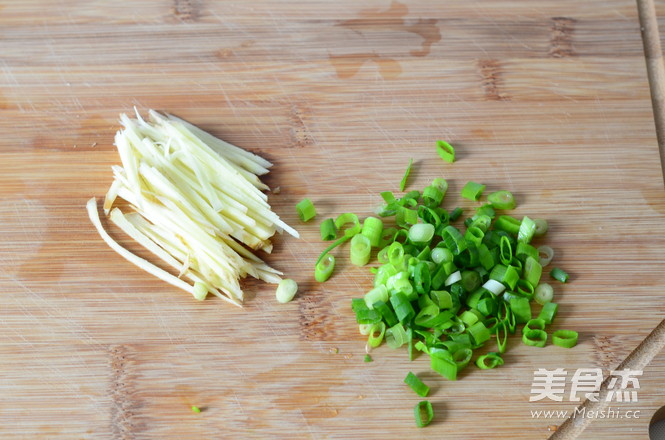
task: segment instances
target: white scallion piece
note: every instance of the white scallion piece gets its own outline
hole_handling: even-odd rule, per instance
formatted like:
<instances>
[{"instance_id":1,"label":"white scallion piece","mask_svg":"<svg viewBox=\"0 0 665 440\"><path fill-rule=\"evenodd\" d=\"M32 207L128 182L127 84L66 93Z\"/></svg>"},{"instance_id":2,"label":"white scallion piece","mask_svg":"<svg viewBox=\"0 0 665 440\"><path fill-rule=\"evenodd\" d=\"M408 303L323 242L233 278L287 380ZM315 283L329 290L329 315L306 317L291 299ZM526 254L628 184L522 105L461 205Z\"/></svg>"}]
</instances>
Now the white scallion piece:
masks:
<instances>
[{"instance_id":1,"label":"white scallion piece","mask_svg":"<svg viewBox=\"0 0 665 440\"><path fill-rule=\"evenodd\" d=\"M276 290L276 298L278 302L282 303L286 303L291 301L294 297L297 292L298 288L297 284L294 280L290 279L284 279L280 281Z\"/></svg>"},{"instance_id":2,"label":"white scallion piece","mask_svg":"<svg viewBox=\"0 0 665 440\"><path fill-rule=\"evenodd\" d=\"M551 247L546 245L542 245L537 248L539 255L539 262L543 268L544 267L547 266L552 260L554 256L554 251Z\"/></svg>"},{"instance_id":3,"label":"white scallion piece","mask_svg":"<svg viewBox=\"0 0 665 440\"><path fill-rule=\"evenodd\" d=\"M461 272L459 271L455 271L457 272L454 272L450 275L448 277L445 281L444 284L446 287L458 282L462 279Z\"/></svg>"},{"instance_id":4,"label":"white scallion piece","mask_svg":"<svg viewBox=\"0 0 665 440\"><path fill-rule=\"evenodd\" d=\"M488 281L484 283L482 287L489 291L496 296L497 296L504 292L505 288L505 287L501 282L491 279L488 280Z\"/></svg>"}]
</instances>

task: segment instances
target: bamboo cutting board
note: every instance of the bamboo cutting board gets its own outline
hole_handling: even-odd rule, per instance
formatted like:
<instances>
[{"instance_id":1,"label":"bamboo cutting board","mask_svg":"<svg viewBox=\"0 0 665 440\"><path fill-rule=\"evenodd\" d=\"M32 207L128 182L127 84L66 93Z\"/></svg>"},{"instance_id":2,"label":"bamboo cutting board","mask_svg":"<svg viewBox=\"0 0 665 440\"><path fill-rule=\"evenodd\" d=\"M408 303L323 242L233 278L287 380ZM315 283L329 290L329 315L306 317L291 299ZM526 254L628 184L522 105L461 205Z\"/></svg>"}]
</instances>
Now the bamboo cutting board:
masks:
<instances>
[{"instance_id":1,"label":"bamboo cutting board","mask_svg":"<svg viewBox=\"0 0 665 440\"><path fill-rule=\"evenodd\" d=\"M573 410L575 402L529 401L533 372L538 369L615 368L663 318L665 273L665 199L635 3L627 0L539 2L323 1L218 2L199 0L112 2L64 0L54 7L33 0L0 3L0 262L0 437L9 439L356 438L488 438L545 439L564 419L532 418L531 410ZM570 284L554 286L561 311L555 327L579 330L581 343L573 349L527 347L511 337L505 366L488 372L469 367L455 383L436 376L422 357L410 364L403 350L377 349L372 363L363 363L364 345L349 304L372 286L368 269L351 267L339 249L337 274L324 285L313 281L313 263L322 248L317 223L300 224L293 205L304 197L313 199L321 219L349 211L369 216L380 201L379 191L395 190L410 157L415 161L410 188L422 188L435 177L446 177L451 186L446 206L473 207L457 195L466 180L483 181L489 190L511 189L519 200L516 214L547 218L552 228L546 241L557 250L556 264L572 273ZM301 284L300 296L285 306L274 301L274 287L249 280L242 285L250 298L241 310L215 299L199 302L142 272L107 248L86 218L84 202L92 196L102 197L111 181L111 165L120 163L112 143L119 112L131 112L133 107L169 111L276 163L266 182L282 191L268 198L274 209L303 235L301 240L278 236L274 253L265 259ZM419 374L431 387L436 419L427 429L416 429L411 409L419 399L401 383L408 370ZM589 430L586 438L646 438L649 415L619 423L616 431ZM459 161L449 166L434 154L435 139L447 139L458 148ZM665 400L660 382L651 376L639 393L652 407ZM147 258L147 254L110 226L118 241ZM191 404L205 408L201 414L191 413Z\"/></svg>"}]
</instances>

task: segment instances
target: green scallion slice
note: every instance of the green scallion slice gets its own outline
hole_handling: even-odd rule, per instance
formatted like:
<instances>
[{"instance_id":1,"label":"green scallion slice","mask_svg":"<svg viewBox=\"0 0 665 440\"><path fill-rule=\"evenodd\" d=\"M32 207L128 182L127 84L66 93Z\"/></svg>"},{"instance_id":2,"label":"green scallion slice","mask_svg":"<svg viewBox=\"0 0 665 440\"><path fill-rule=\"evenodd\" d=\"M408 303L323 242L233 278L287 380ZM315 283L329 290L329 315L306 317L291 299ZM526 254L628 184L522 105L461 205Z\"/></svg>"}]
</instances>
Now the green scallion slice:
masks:
<instances>
[{"instance_id":1,"label":"green scallion slice","mask_svg":"<svg viewBox=\"0 0 665 440\"><path fill-rule=\"evenodd\" d=\"M336 247L352 238L352 235L346 235L338 239L327 247L320 255L317 260L314 266L318 265L329 252Z\"/></svg>"},{"instance_id":2,"label":"green scallion slice","mask_svg":"<svg viewBox=\"0 0 665 440\"><path fill-rule=\"evenodd\" d=\"M476 365L481 369L491 369L495 368L504 364L504 360L502 358L499 353L491 352L486 354L479 357L476 361Z\"/></svg>"},{"instance_id":3,"label":"green scallion slice","mask_svg":"<svg viewBox=\"0 0 665 440\"><path fill-rule=\"evenodd\" d=\"M468 347L459 347L453 354L453 359L457 366L458 371L461 370L467 366L471 360L473 353L472 349Z\"/></svg>"},{"instance_id":4,"label":"green scallion slice","mask_svg":"<svg viewBox=\"0 0 665 440\"><path fill-rule=\"evenodd\" d=\"M364 235L358 234L353 236L351 240L350 247L350 259L352 263L357 266L362 266L366 265L369 261L371 253L371 248L370 239Z\"/></svg>"},{"instance_id":5,"label":"green scallion slice","mask_svg":"<svg viewBox=\"0 0 665 440\"><path fill-rule=\"evenodd\" d=\"M422 295L426 295L429 294L431 287L431 275L429 270L429 266L424 262L420 262L414 267L413 284L417 292Z\"/></svg>"},{"instance_id":6,"label":"green scallion slice","mask_svg":"<svg viewBox=\"0 0 665 440\"><path fill-rule=\"evenodd\" d=\"M506 265L496 264L492 270L489 277L490 279L495 280L504 284L507 288L511 290L515 288L519 279L519 274L514 266Z\"/></svg>"},{"instance_id":7,"label":"green scallion slice","mask_svg":"<svg viewBox=\"0 0 665 440\"><path fill-rule=\"evenodd\" d=\"M566 348L571 348L577 345L579 335L576 331L568 330L556 330L552 335L552 340L554 345L560 346Z\"/></svg>"},{"instance_id":8,"label":"green scallion slice","mask_svg":"<svg viewBox=\"0 0 665 440\"><path fill-rule=\"evenodd\" d=\"M444 286L448 287L462 280L461 272L459 270L450 274L444 283Z\"/></svg>"},{"instance_id":9,"label":"green scallion slice","mask_svg":"<svg viewBox=\"0 0 665 440\"><path fill-rule=\"evenodd\" d=\"M467 199L474 201L478 201L480 198L486 186L482 184L471 181L466 183L461 192L461 196Z\"/></svg>"},{"instance_id":10,"label":"green scallion slice","mask_svg":"<svg viewBox=\"0 0 665 440\"><path fill-rule=\"evenodd\" d=\"M533 237L535 232L536 226L535 222L528 217L529 216L524 216L521 222L518 232L518 242L530 243Z\"/></svg>"},{"instance_id":11,"label":"green scallion slice","mask_svg":"<svg viewBox=\"0 0 665 440\"><path fill-rule=\"evenodd\" d=\"M524 332L522 337L523 343L530 346L543 347L546 345L547 337L547 333L543 330L532 329L534 330L528 330Z\"/></svg>"},{"instance_id":12,"label":"green scallion slice","mask_svg":"<svg viewBox=\"0 0 665 440\"><path fill-rule=\"evenodd\" d=\"M393 242L388 249L388 259L389 263L395 267L401 265L404 260L404 249L401 243L397 242Z\"/></svg>"},{"instance_id":13,"label":"green scallion slice","mask_svg":"<svg viewBox=\"0 0 665 440\"><path fill-rule=\"evenodd\" d=\"M517 289L515 293L519 295L527 298L532 299L534 295L534 287L530 282L525 279L520 279L517 283Z\"/></svg>"},{"instance_id":14,"label":"green scallion slice","mask_svg":"<svg viewBox=\"0 0 665 440\"><path fill-rule=\"evenodd\" d=\"M426 385L413 373L409 372L405 378L404 383L408 385L415 393L422 397L426 397L431 389Z\"/></svg>"},{"instance_id":15,"label":"green scallion slice","mask_svg":"<svg viewBox=\"0 0 665 440\"><path fill-rule=\"evenodd\" d=\"M335 255L326 254L316 265L314 268L314 279L320 283L322 283L328 280L332 274L335 267Z\"/></svg>"},{"instance_id":16,"label":"green scallion slice","mask_svg":"<svg viewBox=\"0 0 665 440\"><path fill-rule=\"evenodd\" d=\"M454 257L452 252L446 248L437 247L432 250L430 256L431 260L436 264L441 264L445 262L452 262Z\"/></svg>"},{"instance_id":17,"label":"green scallion slice","mask_svg":"<svg viewBox=\"0 0 665 440\"><path fill-rule=\"evenodd\" d=\"M463 210L461 207L457 207L451 211L449 217L450 221L455 221L463 214Z\"/></svg>"},{"instance_id":18,"label":"green scallion slice","mask_svg":"<svg viewBox=\"0 0 665 440\"><path fill-rule=\"evenodd\" d=\"M523 273L523 278L527 281L533 286L537 286L540 281L542 273L542 266L534 257L528 256L524 264Z\"/></svg>"},{"instance_id":19,"label":"green scallion slice","mask_svg":"<svg viewBox=\"0 0 665 440\"><path fill-rule=\"evenodd\" d=\"M558 304L549 302L544 304L538 317L538 318L543 320L547 324L551 324L555 317L558 310Z\"/></svg>"},{"instance_id":20,"label":"green scallion slice","mask_svg":"<svg viewBox=\"0 0 665 440\"><path fill-rule=\"evenodd\" d=\"M489 249L483 242L478 248L478 253L479 261L482 267L486 271L490 271L493 267L495 265L495 261L493 253Z\"/></svg>"},{"instance_id":21,"label":"green scallion slice","mask_svg":"<svg viewBox=\"0 0 665 440\"><path fill-rule=\"evenodd\" d=\"M322 241L330 241L336 239L337 235L337 229L334 220L331 218L324 220L320 225L320 233Z\"/></svg>"},{"instance_id":22,"label":"green scallion slice","mask_svg":"<svg viewBox=\"0 0 665 440\"><path fill-rule=\"evenodd\" d=\"M424 205L431 208L435 208L439 206L443 200L444 194L438 187L431 185L424 188L422 195Z\"/></svg>"},{"instance_id":23,"label":"green scallion slice","mask_svg":"<svg viewBox=\"0 0 665 440\"><path fill-rule=\"evenodd\" d=\"M554 279L558 280L562 283L566 283L568 281L569 277L568 273L567 273L563 270L559 268L553 268L550 272L550 276Z\"/></svg>"},{"instance_id":24,"label":"green scallion slice","mask_svg":"<svg viewBox=\"0 0 665 440\"><path fill-rule=\"evenodd\" d=\"M410 321L411 319L415 317L415 311L408 298L403 292L397 292L390 296L390 302L392 306L399 321L403 323Z\"/></svg>"},{"instance_id":25,"label":"green scallion slice","mask_svg":"<svg viewBox=\"0 0 665 440\"><path fill-rule=\"evenodd\" d=\"M385 285L381 285L374 288L367 292L363 297L368 308L372 309L374 304L379 301L385 302L389 302L389 294L387 289Z\"/></svg>"},{"instance_id":26,"label":"green scallion slice","mask_svg":"<svg viewBox=\"0 0 665 440\"><path fill-rule=\"evenodd\" d=\"M361 324L372 325L380 321L381 315L378 311L374 309L370 309L365 302L364 298L356 298L352 300L352 309L356 315L356 323Z\"/></svg>"},{"instance_id":27,"label":"green scallion slice","mask_svg":"<svg viewBox=\"0 0 665 440\"><path fill-rule=\"evenodd\" d=\"M368 343L367 341L368 346L374 348L379 346L383 340L386 330L386 326L385 322L381 321L372 325L368 338Z\"/></svg>"},{"instance_id":28,"label":"green scallion slice","mask_svg":"<svg viewBox=\"0 0 665 440\"><path fill-rule=\"evenodd\" d=\"M452 163L455 161L455 150L449 143L442 140L437 140L436 149L438 154L441 158L447 162Z\"/></svg>"},{"instance_id":29,"label":"green scallion slice","mask_svg":"<svg viewBox=\"0 0 665 440\"><path fill-rule=\"evenodd\" d=\"M400 191L404 191L407 183L407 180L410 174L413 163L413 159L410 159L409 163L401 180L400 185Z\"/></svg>"},{"instance_id":30,"label":"green scallion slice","mask_svg":"<svg viewBox=\"0 0 665 440\"><path fill-rule=\"evenodd\" d=\"M449 380L456 380L457 378L458 367L453 358L452 354L446 350L436 348L430 350L430 365L431 369Z\"/></svg>"},{"instance_id":31,"label":"green scallion slice","mask_svg":"<svg viewBox=\"0 0 665 440\"><path fill-rule=\"evenodd\" d=\"M469 327L467 331L471 338L474 345L479 346L490 339L491 334L489 330L482 322L477 322Z\"/></svg>"},{"instance_id":32,"label":"green scallion slice","mask_svg":"<svg viewBox=\"0 0 665 440\"><path fill-rule=\"evenodd\" d=\"M341 231L343 226L353 225L344 230L344 236L349 237L355 235L360 232L362 228L359 220L357 215L353 213L343 213L338 216L335 220L335 225L338 231Z\"/></svg>"},{"instance_id":33,"label":"green scallion slice","mask_svg":"<svg viewBox=\"0 0 665 440\"><path fill-rule=\"evenodd\" d=\"M439 189L444 195L447 191L448 187L448 184L446 180L442 178L434 178L431 185L432 186Z\"/></svg>"},{"instance_id":34,"label":"green scallion slice","mask_svg":"<svg viewBox=\"0 0 665 440\"><path fill-rule=\"evenodd\" d=\"M305 198L296 205L296 209L301 220L301 221L306 222L310 220L316 216L316 211L314 206L310 199Z\"/></svg>"},{"instance_id":35,"label":"green scallion slice","mask_svg":"<svg viewBox=\"0 0 665 440\"><path fill-rule=\"evenodd\" d=\"M522 242L518 242L517 247L515 251L515 256L521 261L525 261L529 257L536 259L539 257L538 250L533 246L529 244Z\"/></svg>"},{"instance_id":36,"label":"green scallion slice","mask_svg":"<svg viewBox=\"0 0 665 440\"><path fill-rule=\"evenodd\" d=\"M548 265L550 263L554 256L554 251L551 247L546 245L543 245L537 248L539 257L539 263L544 267Z\"/></svg>"},{"instance_id":37,"label":"green scallion slice","mask_svg":"<svg viewBox=\"0 0 665 440\"><path fill-rule=\"evenodd\" d=\"M546 324L545 320L538 318L533 318L535 319L530 319L525 325L523 328L523 333L528 331L531 330L545 330Z\"/></svg>"},{"instance_id":38,"label":"green scallion slice","mask_svg":"<svg viewBox=\"0 0 665 440\"><path fill-rule=\"evenodd\" d=\"M461 278L460 282L463 288L467 292L471 292L477 290L481 285L481 278L478 272L474 270L466 270L461 273Z\"/></svg>"},{"instance_id":39,"label":"green scallion slice","mask_svg":"<svg viewBox=\"0 0 665 440\"><path fill-rule=\"evenodd\" d=\"M408 342L407 337L406 331L401 323L397 323L386 330L385 337L386 344L392 349L396 349L402 346Z\"/></svg>"},{"instance_id":40,"label":"green scallion slice","mask_svg":"<svg viewBox=\"0 0 665 440\"><path fill-rule=\"evenodd\" d=\"M500 245L499 250L500 248L499 256L501 261L505 266L509 266L513 258L512 249L510 241L507 236L502 236L500 241Z\"/></svg>"},{"instance_id":41,"label":"green scallion slice","mask_svg":"<svg viewBox=\"0 0 665 440\"><path fill-rule=\"evenodd\" d=\"M508 191L503 190L492 193L488 197L488 201L495 209L504 210L513 210L516 206L516 202L514 197L512 193Z\"/></svg>"},{"instance_id":42,"label":"green scallion slice","mask_svg":"<svg viewBox=\"0 0 665 440\"><path fill-rule=\"evenodd\" d=\"M530 303L528 298L520 297L510 297L509 304L513 315L514 315L516 323L525 323L529 321L532 317L532 313Z\"/></svg>"},{"instance_id":43,"label":"green scallion slice","mask_svg":"<svg viewBox=\"0 0 665 440\"><path fill-rule=\"evenodd\" d=\"M358 324L359 332L361 335L365 336L369 335L369 332L371 328L371 324Z\"/></svg>"},{"instance_id":44,"label":"green scallion slice","mask_svg":"<svg viewBox=\"0 0 665 440\"><path fill-rule=\"evenodd\" d=\"M438 291L433 290L430 292L430 296L433 302L441 309L449 309L453 307L453 299L451 293L444 290Z\"/></svg>"},{"instance_id":45,"label":"green scallion slice","mask_svg":"<svg viewBox=\"0 0 665 440\"><path fill-rule=\"evenodd\" d=\"M381 192L380 194L383 199L387 204L391 204L397 201L396 200L396 199L393 193L394 192L388 191L383 191L385 192Z\"/></svg>"},{"instance_id":46,"label":"green scallion slice","mask_svg":"<svg viewBox=\"0 0 665 440\"><path fill-rule=\"evenodd\" d=\"M464 235L465 241L472 243L477 247L481 244L484 237L484 231L480 228L476 226L471 225L467 229Z\"/></svg>"},{"instance_id":47,"label":"green scallion slice","mask_svg":"<svg viewBox=\"0 0 665 440\"><path fill-rule=\"evenodd\" d=\"M373 217L368 217L364 220L362 228L361 234L368 238L372 247L379 247L382 239L382 235L384 231L384 227L383 223L379 218Z\"/></svg>"},{"instance_id":48,"label":"green scallion slice","mask_svg":"<svg viewBox=\"0 0 665 440\"><path fill-rule=\"evenodd\" d=\"M496 327L495 332L497 344L498 349L501 354L505 353L507 344L508 336L508 330L507 325L505 321L501 321Z\"/></svg>"},{"instance_id":49,"label":"green scallion slice","mask_svg":"<svg viewBox=\"0 0 665 440\"><path fill-rule=\"evenodd\" d=\"M504 231L510 233L508 234L517 235L520 229L521 222L515 218L507 215L500 215L495 221L494 225L494 229Z\"/></svg>"},{"instance_id":50,"label":"green scallion slice","mask_svg":"<svg viewBox=\"0 0 665 440\"><path fill-rule=\"evenodd\" d=\"M458 255L464 251L467 247L467 243L463 236L458 229L451 225L444 228L441 235L446 246L454 255Z\"/></svg>"},{"instance_id":51,"label":"green scallion slice","mask_svg":"<svg viewBox=\"0 0 665 440\"><path fill-rule=\"evenodd\" d=\"M472 219L472 224L476 223L478 218L487 217L487 220L482 221L487 222L486 226L483 231L486 231L492 219L496 218L496 213L494 207L488 203L476 208L476 215Z\"/></svg>"},{"instance_id":52,"label":"green scallion slice","mask_svg":"<svg viewBox=\"0 0 665 440\"><path fill-rule=\"evenodd\" d=\"M372 307L380 313L381 319L385 322L388 327L393 327L398 324L397 318L394 312L389 303L380 300L373 303ZM390 328L386 329L386 340L388 344L392 349L391 343L393 342L388 340L388 331L390 331Z\"/></svg>"},{"instance_id":53,"label":"green scallion slice","mask_svg":"<svg viewBox=\"0 0 665 440\"><path fill-rule=\"evenodd\" d=\"M433 407L429 401L420 401L414 408L414 413L417 427L421 428L426 426L430 424L434 416Z\"/></svg>"},{"instance_id":54,"label":"green scallion slice","mask_svg":"<svg viewBox=\"0 0 665 440\"><path fill-rule=\"evenodd\" d=\"M418 221L418 211L404 207L400 207L397 211L395 218L395 222L399 227L404 228L404 227L416 224Z\"/></svg>"},{"instance_id":55,"label":"green scallion slice","mask_svg":"<svg viewBox=\"0 0 665 440\"><path fill-rule=\"evenodd\" d=\"M414 323L418 326L427 327L429 328L437 326L434 323L437 317L441 315L440 310L435 304L431 304L424 307L422 307L414 319ZM443 319L440 321L448 321L450 318L450 316L443 315Z\"/></svg>"},{"instance_id":56,"label":"green scallion slice","mask_svg":"<svg viewBox=\"0 0 665 440\"><path fill-rule=\"evenodd\" d=\"M476 309L471 309L463 311L459 318L463 321L465 325L469 326L469 327L478 322L482 318L482 314Z\"/></svg>"},{"instance_id":57,"label":"green scallion slice","mask_svg":"<svg viewBox=\"0 0 665 440\"><path fill-rule=\"evenodd\" d=\"M420 245L424 245L428 244L432 239L434 235L435 229L434 225L425 223L418 223L410 227L408 234L408 238L413 244Z\"/></svg>"},{"instance_id":58,"label":"green scallion slice","mask_svg":"<svg viewBox=\"0 0 665 440\"><path fill-rule=\"evenodd\" d=\"M424 188L422 196L425 206L432 208L438 207L441 203L445 194L436 186L429 186Z\"/></svg>"}]
</instances>

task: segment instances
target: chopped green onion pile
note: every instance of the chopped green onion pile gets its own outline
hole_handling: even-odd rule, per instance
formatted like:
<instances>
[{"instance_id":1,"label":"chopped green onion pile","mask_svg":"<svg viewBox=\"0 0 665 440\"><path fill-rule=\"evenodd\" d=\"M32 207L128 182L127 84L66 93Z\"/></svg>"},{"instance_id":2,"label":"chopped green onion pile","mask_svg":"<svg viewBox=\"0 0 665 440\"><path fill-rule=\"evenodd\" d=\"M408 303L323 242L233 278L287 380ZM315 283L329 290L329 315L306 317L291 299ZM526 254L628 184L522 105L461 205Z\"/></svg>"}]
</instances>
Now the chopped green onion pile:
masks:
<instances>
[{"instance_id":1,"label":"chopped green onion pile","mask_svg":"<svg viewBox=\"0 0 665 440\"><path fill-rule=\"evenodd\" d=\"M394 349L405 346L411 361L417 351L429 355L432 370L451 380L456 380L458 372L473 362L480 370L502 366L508 334L515 334L518 324L525 324L522 334L523 344L542 348L548 341L547 325L551 325L559 307L552 302L554 291L551 285L541 282L544 269L555 255L549 246L534 247L532 240L545 234L548 228L546 220L512 216L504 212L516 207L514 195L507 191L494 192L465 221L455 222L464 212L458 207L450 212L441 206L448 187L445 179L436 179L422 191L410 191L399 197L389 191L380 193L385 203L376 213L383 219L368 217L361 228L356 215L344 213L333 222L339 230L344 225L352 225L338 234L327 219L325 240L337 240L320 255L316 270L317 280L327 279L330 275L322 276L319 262L331 257L328 252L351 238L351 261L358 265L366 264L370 249L375 248L379 266L371 269L374 276L373 288L363 297L351 301L362 334L368 335L367 350L384 343ZM576 332L559 330L552 337L553 344L571 348L577 341ZM462 197L479 202L485 188L483 184L468 182L462 190ZM431 404L421 401L415 408L417 426L425 426L430 420ZM429 388L410 372L405 381L421 396L426 396ZM566 283L569 274L555 267L550 273L552 278ZM487 345L495 345L497 350L474 358L474 350ZM438 152L447 152L445 146L438 145Z\"/></svg>"}]
</instances>

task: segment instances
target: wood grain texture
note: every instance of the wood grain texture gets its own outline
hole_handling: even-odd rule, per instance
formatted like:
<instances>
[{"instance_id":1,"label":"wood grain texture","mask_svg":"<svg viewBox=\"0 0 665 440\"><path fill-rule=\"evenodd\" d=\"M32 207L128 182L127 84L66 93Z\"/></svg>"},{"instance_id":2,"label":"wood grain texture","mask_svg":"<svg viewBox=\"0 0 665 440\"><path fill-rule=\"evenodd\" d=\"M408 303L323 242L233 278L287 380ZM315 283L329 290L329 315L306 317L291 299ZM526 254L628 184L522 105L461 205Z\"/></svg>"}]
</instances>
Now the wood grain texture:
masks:
<instances>
[{"instance_id":1,"label":"wood grain texture","mask_svg":"<svg viewBox=\"0 0 665 440\"><path fill-rule=\"evenodd\" d=\"M250 3L190 0L120 3L66 0L48 9L36 1L5 1L0 7L0 256L0 437L9 439L352 438L487 438L541 439L552 435L547 426L564 422L531 418L533 409L574 409L574 402L528 402L534 369L615 368L663 318L665 273L665 198L636 7L628 0L537 2L489 1L459 2L404 2L254 1ZM299 224L293 205L303 197L312 198L322 218L349 211L369 216L385 189L395 190L409 158L415 158L412 188L423 187L435 177L447 177L451 185L447 206L473 206L456 196L467 179L485 182L489 190L510 189L519 199L517 214L548 218L552 227L547 242L557 250L556 264L572 272L571 284L555 286L561 313L555 328L572 328L581 332L580 346L570 351L551 346L538 350L511 339L505 367L492 371L466 370L458 382L448 382L431 373L425 358L409 364L404 352L380 348L370 364L363 363L364 349L348 304L371 286L370 274L339 257L340 272L324 285L314 283L311 267L321 248L317 224ZM215 299L200 303L131 266L104 245L86 218L84 202L93 195L102 197L111 181L110 166L119 162L112 143L118 113L135 107L171 111L229 141L265 156L276 164L266 183L282 191L268 198L276 211L303 234L300 241L278 236L274 253L266 260L301 283L301 295L285 306L274 301L274 288L251 280L243 284L250 299L241 311ZM432 387L437 420L428 429L416 430L410 409L419 399L401 383L408 370L420 373ZM457 146L460 160L451 167L437 158L432 145L441 137ZM603 438L625 438L625 429L645 429L647 418L605 434ZM663 394L656 374L643 388L656 402ZM110 226L111 234L141 255L148 255ZM206 408L200 415L190 413L191 404Z\"/></svg>"}]
</instances>

